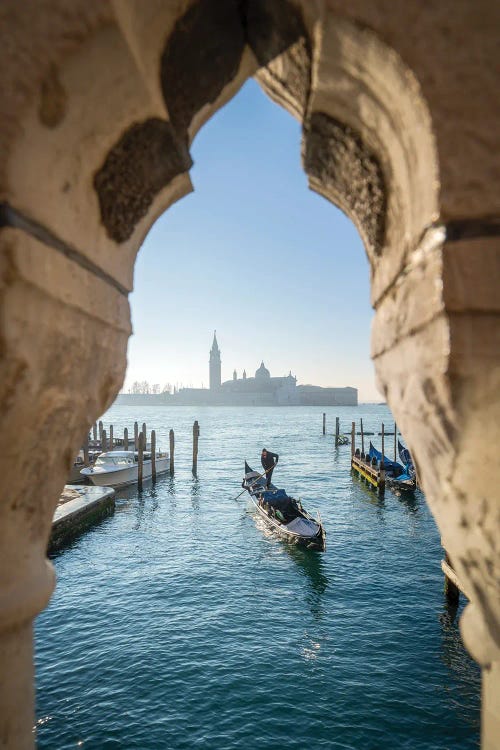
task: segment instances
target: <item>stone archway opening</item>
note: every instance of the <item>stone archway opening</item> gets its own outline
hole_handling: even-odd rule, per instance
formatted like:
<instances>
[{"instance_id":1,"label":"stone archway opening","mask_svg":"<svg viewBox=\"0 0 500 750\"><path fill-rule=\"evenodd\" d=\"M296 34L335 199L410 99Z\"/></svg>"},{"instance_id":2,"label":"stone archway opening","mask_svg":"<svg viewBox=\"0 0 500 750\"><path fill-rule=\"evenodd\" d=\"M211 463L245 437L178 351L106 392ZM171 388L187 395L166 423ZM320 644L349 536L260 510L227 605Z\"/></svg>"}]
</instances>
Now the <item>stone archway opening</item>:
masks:
<instances>
[{"instance_id":1,"label":"stone archway opening","mask_svg":"<svg viewBox=\"0 0 500 750\"><path fill-rule=\"evenodd\" d=\"M342 208L352 218L362 235L371 266L372 303L376 312L371 348L381 386L417 460L425 492L454 564L475 597L462 619L465 643L484 668L484 747L493 747L498 718L499 609L495 575L498 570L497 513L490 480L480 476L478 460L495 465L494 419L490 408L499 384L498 360L483 343L497 312L495 292L486 276L499 257L489 239L499 236L495 213L466 202L446 147L446 116L440 108L439 88L426 68L424 58L406 44L402 19L372 11L361 2L349 9L334 0L324 3L211 1L171 5L116 2L77 4L65 15L55 3L46 19L25 17L12 3L8 8L9 44L19 65L5 87L8 113L1 150L3 275L3 469L9 496L1 507L2 534L3 664L16 679L2 690L4 734L8 747L30 747L32 715L31 620L49 599L54 577L44 557L52 514L69 462L87 427L110 404L122 383L129 326L128 296L136 252L155 218L191 189L189 145L202 124L253 74L272 98L301 120L303 127L303 162L311 187ZM463 285L469 244L479 241L484 262L485 303ZM483 36L487 55L489 35L460 7L445 37L457 43L465 24L478 56ZM424 35L441 19L429 11L412 19ZM471 186L482 179L482 154L469 169ZM71 354L77 347L93 354L83 362ZM477 267L469 271L477 288L484 278ZM472 116L462 100L463 121ZM401 58L404 51L411 60L412 68Z\"/></svg>"},{"instance_id":2,"label":"stone archway opening","mask_svg":"<svg viewBox=\"0 0 500 750\"><path fill-rule=\"evenodd\" d=\"M372 311L369 300L369 267L359 233L345 214L308 188L300 157L301 126L290 114L270 101L255 80L249 79L231 101L215 114L197 135L191 149L194 164L190 174L195 190L158 218L142 244L134 270L134 291L130 298L134 335L129 341L127 373L122 393L147 381L163 385L166 371L171 387L209 387L209 378L204 355L216 327L218 341L223 350L223 380L228 379L236 366L240 379L244 365L251 377L263 358L275 377L293 372L300 383L339 387L357 385L360 401L382 401L382 397L375 387L369 340ZM169 340L172 320L176 331L175 356L172 361ZM273 326L266 335L262 326ZM204 364L194 365L201 355ZM350 294L344 282L348 275Z\"/></svg>"}]
</instances>

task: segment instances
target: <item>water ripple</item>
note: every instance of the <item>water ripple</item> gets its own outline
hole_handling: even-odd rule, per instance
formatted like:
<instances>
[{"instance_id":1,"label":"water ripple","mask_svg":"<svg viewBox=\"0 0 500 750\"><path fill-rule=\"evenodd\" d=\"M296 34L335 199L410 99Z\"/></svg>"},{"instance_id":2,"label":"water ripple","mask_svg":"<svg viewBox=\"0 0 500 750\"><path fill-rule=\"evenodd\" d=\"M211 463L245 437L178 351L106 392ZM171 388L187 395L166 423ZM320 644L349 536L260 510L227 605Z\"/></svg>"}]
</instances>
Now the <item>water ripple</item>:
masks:
<instances>
[{"instance_id":1,"label":"water ripple","mask_svg":"<svg viewBox=\"0 0 500 750\"><path fill-rule=\"evenodd\" d=\"M142 490L130 489L118 493L116 513L55 558L58 586L49 608L37 619L36 634L38 744L41 750L128 748L140 750L227 749L274 750L282 746L304 750L312 745L337 750L378 750L386 747L416 750L466 750L479 746L479 672L463 649L457 625L458 612L449 609L443 600L439 537L421 494L410 500L387 493L382 501L349 473L349 448L333 449L331 436L321 436L321 409L237 409L141 408L140 415L123 406L111 411L115 430L145 419L157 429L158 441L166 447L170 426L176 427L176 474ZM236 502L244 458L256 463L264 442L281 454L275 478L312 510L319 509L327 527L327 552L322 555L290 547L275 538L252 512L243 496ZM337 409L343 426L362 416L368 431L391 419L383 408L365 407L359 410ZM201 421L199 479L190 475L190 435L194 417Z\"/></svg>"}]
</instances>

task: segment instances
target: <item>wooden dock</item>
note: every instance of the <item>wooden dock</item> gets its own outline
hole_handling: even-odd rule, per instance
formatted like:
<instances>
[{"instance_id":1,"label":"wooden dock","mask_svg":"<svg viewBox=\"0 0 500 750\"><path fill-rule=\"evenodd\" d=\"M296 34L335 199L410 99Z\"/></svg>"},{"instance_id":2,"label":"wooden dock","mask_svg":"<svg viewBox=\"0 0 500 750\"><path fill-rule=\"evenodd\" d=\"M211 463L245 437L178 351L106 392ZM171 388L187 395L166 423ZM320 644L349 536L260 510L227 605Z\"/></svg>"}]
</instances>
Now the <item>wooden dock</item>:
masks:
<instances>
[{"instance_id":1,"label":"wooden dock","mask_svg":"<svg viewBox=\"0 0 500 750\"><path fill-rule=\"evenodd\" d=\"M86 530L114 512L115 504L115 491L109 487L98 487L91 485L66 485L54 515L47 553L51 554L59 550Z\"/></svg>"},{"instance_id":2,"label":"wooden dock","mask_svg":"<svg viewBox=\"0 0 500 750\"><path fill-rule=\"evenodd\" d=\"M351 435L351 471L355 472L360 478L365 480L369 485L376 489L379 495L383 495L385 491L385 472L383 464L383 459L379 464L374 458L372 462L367 454L364 451L364 437L363 424L361 419L361 429L362 445L361 450L355 447L355 439L356 433L355 426L355 422L352 422ZM384 427L382 424L382 447L384 444Z\"/></svg>"},{"instance_id":3,"label":"wooden dock","mask_svg":"<svg viewBox=\"0 0 500 750\"><path fill-rule=\"evenodd\" d=\"M383 494L385 490L385 470L377 464L372 464L367 457L361 455L361 454L358 448L353 456L351 456L351 469L361 478L368 482L373 488L377 490L379 494Z\"/></svg>"}]
</instances>

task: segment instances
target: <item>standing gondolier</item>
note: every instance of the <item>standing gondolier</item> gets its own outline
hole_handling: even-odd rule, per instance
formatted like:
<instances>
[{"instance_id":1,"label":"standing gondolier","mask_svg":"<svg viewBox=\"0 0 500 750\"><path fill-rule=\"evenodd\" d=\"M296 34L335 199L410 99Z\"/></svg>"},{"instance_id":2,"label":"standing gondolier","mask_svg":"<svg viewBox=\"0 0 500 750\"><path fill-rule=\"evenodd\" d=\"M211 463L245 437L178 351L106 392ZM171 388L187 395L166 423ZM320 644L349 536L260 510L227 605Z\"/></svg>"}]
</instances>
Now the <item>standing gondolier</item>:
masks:
<instances>
[{"instance_id":1,"label":"standing gondolier","mask_svg":"<svg viewBox=\"0 0 500 750\"><path fill-rule=\"evenodd\" d=\"M267 485L268 489L271 483L271 479L274 468L278 462L279 455L271 452L264 448L263 449L261 455L261 462L263 467L266 472Z\"/></svg>"}]
</instances>

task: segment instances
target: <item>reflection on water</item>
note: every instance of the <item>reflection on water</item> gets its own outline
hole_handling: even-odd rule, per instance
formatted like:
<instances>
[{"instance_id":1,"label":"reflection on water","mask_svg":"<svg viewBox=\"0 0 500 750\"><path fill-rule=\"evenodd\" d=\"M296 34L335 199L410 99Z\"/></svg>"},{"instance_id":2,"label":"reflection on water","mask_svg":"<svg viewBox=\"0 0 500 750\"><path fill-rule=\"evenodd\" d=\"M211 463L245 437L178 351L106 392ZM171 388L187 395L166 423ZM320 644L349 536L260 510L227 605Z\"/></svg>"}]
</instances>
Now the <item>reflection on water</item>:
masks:
<instances>
[{"instance_id":1,"label":"reflection on water","mask_svg":"<svg viewBox=\"0 0 500 750\"><path fill-rule=\"evenodd\" d=\"M144 522L153 520L154 515L158 511L160 499L164 494L165 478L160 478L156 483L148 482L140 491L136 484L116 489L116 510L122 512L129 508L134 510L136 521L134 526L135 530L139 530Z\"/></svg>"},{"instance_id":2,"label":"reflection on water","mask_svg":"<svg viewBox=\"0 0 500 750\"><path fill-rule=\"evenodd\" d=\"M464 647L460 634L458 623L463 610L463 605L449 603L445 598L442 611L438 618L441 625L442 647L441 657L449 672L449 678L458 694L454 701L461 702L466 705L475 700L480 690L481 678L480 668L472 659ZM478 730L480 722L478 714L468 714L466 719L470 726Z\"/></svg>"},{"instance_id":3,"label":"reflection on water","mask_svg":"<svg viewBox=\"0 0 500 750\"><path fill-rule=\"evenodd\" d=\"M144 498L142 492L138 492L138 499L135 508L136 524L135 522L134 529L139 530L144 519L145 511L145 503Z\"/></svg>"},{"instance_id":4,"label":"reflection on water","mask_svg":"<svg viewBox=\"0 0 500 750\"><path fill-rule=\"evenodd\" d=\"M190 488L191 505L194 512L195 517L199 516L200 510L200 506L201 486L198 477L193 477Z\"/></svg>"},{"instance_id":5,"label":"reflection on water","mask_svg":"<svg viewBox=\"0 0 500 750\"><path fill-rule=\"evenodd\" d=\"M386 499L384 494L380 494L365 481L361 479L358 475L351 471L353 483L355 483L358 497L362 498L377 509L377 514L381 521L385 522L384 512Z\"/></svg>"},{"instance_id":6,"label":"reflection on water","mask_svg":"<svg viewBox=\"0 0 500 750\"><path fill-rule=\"evenodd\" d=\"M306 598L310 607L311 611L315 618L321 618L324 613L322 606L322 597L329 585L329 578L325 575L324 563L320 552L305 549L285 543L285 548L289 556L293 560L302 576L305 580L307 584Z\"/></svg>"},{"instance_id":7,"label":"reflection on water","mask_svg":"<svg viewBox=\"0 0 500 750\"><path fill-rule=\"evenodd\" d=\"M411 514L418 515L419 513L419 499L418 495L420 494L418 490L412 493L410 492L401 492L397 490L390 489L390 491L398 500Z\"/></svg>"}]
</instances>

